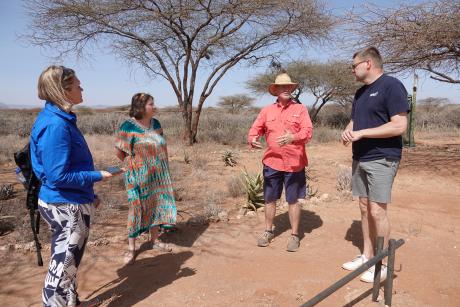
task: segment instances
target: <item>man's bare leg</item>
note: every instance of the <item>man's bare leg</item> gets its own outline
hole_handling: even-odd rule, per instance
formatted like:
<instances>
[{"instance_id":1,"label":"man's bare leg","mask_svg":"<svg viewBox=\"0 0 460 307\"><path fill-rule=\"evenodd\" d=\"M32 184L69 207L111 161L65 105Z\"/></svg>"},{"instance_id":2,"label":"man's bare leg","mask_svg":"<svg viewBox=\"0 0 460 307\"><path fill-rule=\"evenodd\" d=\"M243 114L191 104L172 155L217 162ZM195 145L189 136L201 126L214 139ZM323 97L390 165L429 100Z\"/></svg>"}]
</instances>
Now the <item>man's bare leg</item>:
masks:
<instances>
[{"instance_id":1,"label":"man's bare leg","mask_svg":"<svg viewBox=\"0 0 460 307\"><path fill-rule=\"evenodd\" d=\"M384 238L384 244L383 248L387 248L390 232L390 225L387 213L387 204L383 203L378 203L370 201L370 212L371 218L375 225L375 236L380 236Z\"/></svg>"},{"instance_id":2,"label":"man's bare leg","mask_svg":"<svg viewBox=\"0 0 460 307\"><path fill-rule=\"evenodd\" d=\"M372 236L374 235L374 230L373 232L374 227L373 222L371 219L371 215L369 203L368 198L360 197L359 200L359 205L361 213L361 217L363 241L363 255L368 259L372 258L374 253L373 252L373 244L374 240Z\"/></svg>"},{"instance_id":3,"label":"man's bare leg","mask_svg":"<svg viewBox=\"0 0 460 307\"><path fill-rule=\"evenodd\" d=\"M299 235L298 228L299 230L299 224L301 211L301 207L299 203L298 202L294 204L289 204L289 217L291 228L291 234Z\"/></svg>"},{"instance_id":4,"label":"man's bare leg","mask_svg":"<svg viewBox=\"0 0 460 307\"><path fill-rule=\"evenodd\" d=\"M276 203L274 202L270 202L272 203L267 203L265 206L265 230L267 230L272 231L274 218L276 213Z\"/></svg>"}]
</instances>

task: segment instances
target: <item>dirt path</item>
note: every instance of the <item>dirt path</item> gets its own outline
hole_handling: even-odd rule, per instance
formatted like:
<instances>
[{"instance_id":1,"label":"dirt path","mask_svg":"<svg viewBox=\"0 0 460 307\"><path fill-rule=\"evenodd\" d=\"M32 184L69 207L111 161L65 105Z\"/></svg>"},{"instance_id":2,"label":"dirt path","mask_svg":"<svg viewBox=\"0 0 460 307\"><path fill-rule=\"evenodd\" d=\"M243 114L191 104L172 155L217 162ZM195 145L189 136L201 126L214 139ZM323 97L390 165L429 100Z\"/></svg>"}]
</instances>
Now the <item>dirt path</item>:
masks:
<instances>
[{"instance_id":1,"label":"dirt path","mask_svg":"<svg viewBox=\"0 0 460 307\"><path fill-rule=\"evenodd\" d=\"M276 220L276 240L268 248L259 248L254 245L263 225L263 213L238 219L232 210L229 222L198 226L181 225L179 231L164 238L175 244L174 253L163 254L144 249L139 255L135 264L129 267L123 266L121 255L126 247L122 239L106 245L89 246L79 273L79 294L84 299L100 298L105 306L192 306L295 306L301 304L346 274L339 266L360 252L360 216L356 202L340 196L335 190L335 180L338 164L349 165L351 161L349 149L334 144L313 146L309 147L310 159L320 193L330 196L317 204L308 203L304 208L301 221L304 234L299 252L290 254L284 250L290 232L286 208L280 208ZM421 146L406 153L396 181L390 212L393 238L407 241L398 251L396 259L396 276L394 286L393 306L460 306L460 188L459 154L457 146ZM0 301L6 306L40 306L40 290L46 269L36 267L33 252L1 252L0 283ZM370 285L354 280L317 306L341 306L351 302L350 306L372 306L369 294ZM105 232L107 238L123 235L124 229L124 216L114 216L110 230ZM242 159L248 168L257 169L260 154L242 150ZM94 225L95 230L105 229L106 225ZM219 182L209 182L210 189ZM235 204L228 203L228 208L233 208ZM44 252L46 263L49 252Z\"/></svg>"}]
</instances>

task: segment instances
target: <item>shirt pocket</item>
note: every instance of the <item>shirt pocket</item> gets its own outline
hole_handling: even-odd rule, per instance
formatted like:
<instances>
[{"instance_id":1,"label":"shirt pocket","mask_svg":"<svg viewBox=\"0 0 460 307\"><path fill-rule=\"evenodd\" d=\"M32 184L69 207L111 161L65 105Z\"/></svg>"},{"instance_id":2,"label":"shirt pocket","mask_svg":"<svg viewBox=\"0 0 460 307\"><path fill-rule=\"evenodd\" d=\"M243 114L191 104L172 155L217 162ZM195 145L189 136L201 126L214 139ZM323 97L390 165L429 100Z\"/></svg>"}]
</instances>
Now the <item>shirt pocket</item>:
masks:
<instances>
[{"instance_id":1,"label":"shirt pocket","mask_svg":"<svg viewBox=\"0 0 460 307\"><path fill-rule=\"evenodd\" d=\"M267 117L265 124L267 131L275 131L276 129L276 117L272 116L273 117Z\"/></svg>"},{"instance_id":2,"label":"shirt pocket","mask_svg":"<svg viewBox=\"0 0 460 307\"><path fill-rule=\"evenodd\" d=\"M295 115L288 117L286 120L286 128L293 133L296 133L300 131L301 127L301 121L300 116L293 116Z\"/></svg>"}]
</instances>

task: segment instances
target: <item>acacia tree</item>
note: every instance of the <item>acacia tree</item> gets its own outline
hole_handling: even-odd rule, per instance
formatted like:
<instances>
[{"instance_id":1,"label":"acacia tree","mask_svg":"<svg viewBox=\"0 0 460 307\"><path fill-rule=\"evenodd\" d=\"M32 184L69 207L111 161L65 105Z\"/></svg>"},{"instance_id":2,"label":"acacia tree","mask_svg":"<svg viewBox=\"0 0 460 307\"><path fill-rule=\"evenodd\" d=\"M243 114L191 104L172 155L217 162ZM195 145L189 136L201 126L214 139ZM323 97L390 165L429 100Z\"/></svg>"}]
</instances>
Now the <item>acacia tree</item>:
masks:
<instances>
[{"instance_id":1,"label":"acacia tree","mask_svg":"<svg viewBox=\"0 0 460 307\"><path fill-rule=\"evenodd\" d=\"M335 102L342 106L346 107L353 101L354 93L360 85L355 81L348 64L339 61L323 63L295 61L287 64L285 68L277 66L271 71L259 75L252 79L248 83L248 87L252 90L258 93L267 93L268 86L272 83L278 73L282 72L286 72L291 76L294 81L299 83L297 90L293 94L294 98L298 99L301 93L309 92L316 98L311 107L311 117L314 122L319 112L327 102Z\"/></svg>"},{"instance_id":2,"label":"acacia tree","mask_svg":"<svg viewBox=\"0 0 460 307\"><path fill-rule=\"evenodd\" d=\"M30 41L37 45L49 47L59 51L59 57L68 53L86 55L87 47L95 44L112 50L117 55L130 62L138 64L146 70L151 77L163 77L169 83L177 98L184 121L184 136L190 145L196 141L199 120L203 104L226 72L237 64L247 61L253 63L279 55L283 50L282 45L293 41L303 44L325 37L333 25L332 19L317 0L178 0L151 1L146 0L28 0L28 6L32 20ZM198 75L203 83L198 90L197 81ZM197 95L197 105L192 106Z\"/></svg>"},{"instance_id":3,"label":"acacia tree","mask_svg":"<svg viewBox=\"0 0 460 307\"><path fill-rule=\"evenodd\" d=\"M245 108L251 107L252 106L254 102L254 98L249 96L245 94L234 94L236 95L224 96L220 97L218 102L217 104L221 107L226 108L224 109L229 109L231 113L236 113L240 111Z\"/></svg>"},{"instance_id":4,"label":"acacia tree","mask_svg":"<svg viewBox=\"0 0 460 307\"><path fill-rule=\"evenodd\" d=\"M440 81L450 83L460 83L460 1L440 0L414 5L404 5L394 9L385 9L381 7L369 6L364 10L352 14L353 22L351 31L354 31L359 46L366 46L373 45L379 48L383 55L386 63L394 71L421 69L431 74L431 78Z\"/></svg>"}]
</instances>

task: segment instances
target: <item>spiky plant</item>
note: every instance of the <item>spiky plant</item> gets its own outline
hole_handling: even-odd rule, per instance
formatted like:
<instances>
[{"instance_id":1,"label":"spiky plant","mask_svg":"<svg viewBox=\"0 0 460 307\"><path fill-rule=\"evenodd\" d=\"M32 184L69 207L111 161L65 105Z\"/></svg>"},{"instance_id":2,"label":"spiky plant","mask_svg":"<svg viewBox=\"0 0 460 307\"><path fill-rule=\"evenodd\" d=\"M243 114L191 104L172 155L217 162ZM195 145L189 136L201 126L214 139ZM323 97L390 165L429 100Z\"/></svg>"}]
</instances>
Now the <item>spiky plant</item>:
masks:
<instances>
[{"instance_id":1,"label":"spiky plant","mask_svg":"<svg viewBox=\"0 0 460 307\"><path fill-rule=\"evenodd\" d=\"M0 187L0 200L6 200L11 198L14 197L14 188L13 184L2 184Z\"/></svg>"},{"instance_id":2,"label":"spiky plant","mask_svg":"<svg viewBox=\"0 0 460 307\"><path fill-rule=\"evenodd\" d=\"M237 165L237 156L235 152L231 151L225 151L222 156L222 160L225 164L225 166L228 166L233 167Z\"/></svg>"},{"instance_id":3,"label":"spiky plant","mask_svg":"<svg viewBox=\"0 0 460 307\"><path fill-rule=\"evenodd\" d=\"M248 174L246 170L243 173L245 187L246 191L247 199L247 203L242 207L256 211L257 208L264 207L263 188L263 177L261 174L253 175Z\"/></svg>"}]
</instances>

